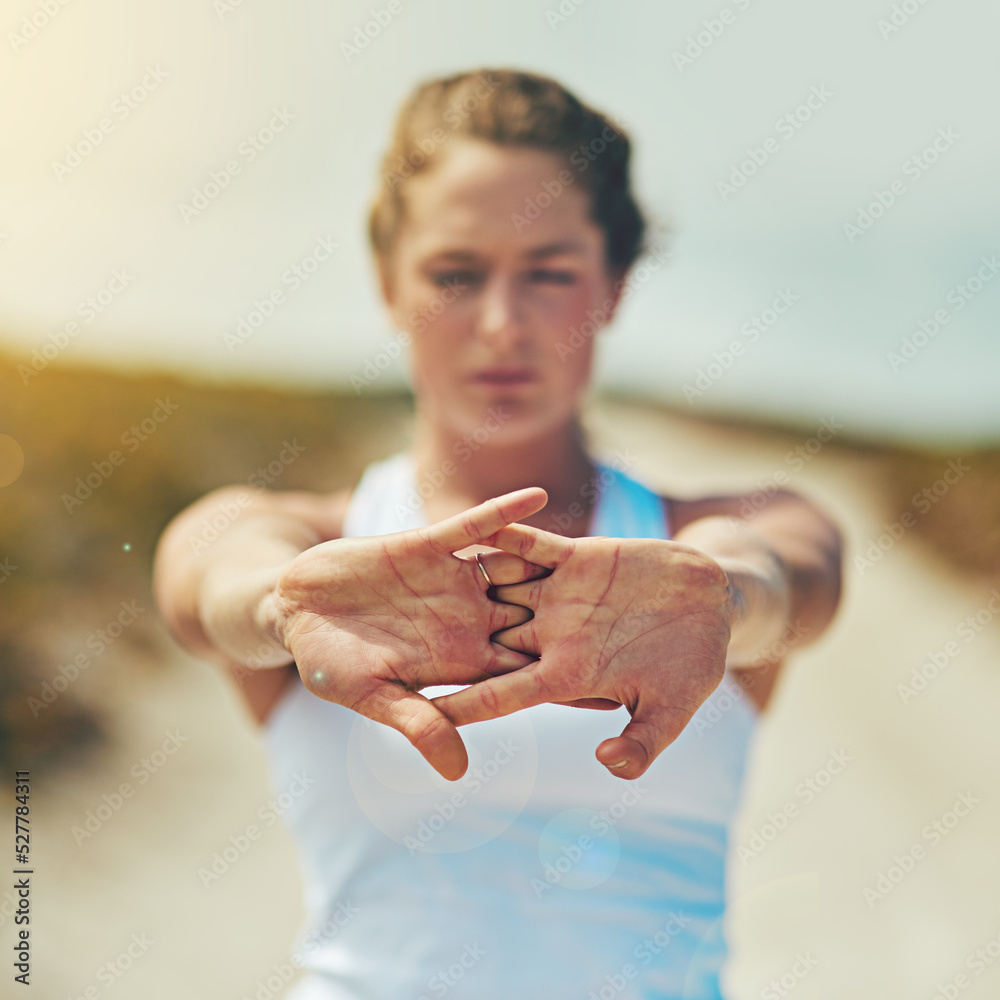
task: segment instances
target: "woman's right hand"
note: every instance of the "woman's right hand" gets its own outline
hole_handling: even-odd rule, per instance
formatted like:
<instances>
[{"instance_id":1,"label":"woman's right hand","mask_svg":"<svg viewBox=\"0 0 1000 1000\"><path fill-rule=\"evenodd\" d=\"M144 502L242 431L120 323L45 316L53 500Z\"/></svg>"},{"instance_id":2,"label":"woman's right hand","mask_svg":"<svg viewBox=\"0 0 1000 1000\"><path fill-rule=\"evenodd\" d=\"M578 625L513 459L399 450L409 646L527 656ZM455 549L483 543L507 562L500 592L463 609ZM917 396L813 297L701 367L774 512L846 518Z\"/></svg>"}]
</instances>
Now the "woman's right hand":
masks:
<instances>
[{"instance_id":1,"label":"woman's right hand","mask_svg":"<svg viewBox=\"0 0 1000 1000\"><path fill-rule=\"evenodd\" d=\"M455 556L456 552L481 542L503 527L540 510L548 499L543 489L529 488L496 498L429 527L379 536L343 538L315 545L294 558L282 572L271 596L277 632L294 659L305 687L314 694L400 731L442 776L453 781L464 775L469 759L457 728L418 690L431 685L468 684L520 668L535 658L491 642L491 634L530 620L531 612L521 607L489 600L487 581L472 557ZM489 553L489 574L494 584L508 584L532 579L549 572L512 554Z\"/></svg>"}]
</instances>

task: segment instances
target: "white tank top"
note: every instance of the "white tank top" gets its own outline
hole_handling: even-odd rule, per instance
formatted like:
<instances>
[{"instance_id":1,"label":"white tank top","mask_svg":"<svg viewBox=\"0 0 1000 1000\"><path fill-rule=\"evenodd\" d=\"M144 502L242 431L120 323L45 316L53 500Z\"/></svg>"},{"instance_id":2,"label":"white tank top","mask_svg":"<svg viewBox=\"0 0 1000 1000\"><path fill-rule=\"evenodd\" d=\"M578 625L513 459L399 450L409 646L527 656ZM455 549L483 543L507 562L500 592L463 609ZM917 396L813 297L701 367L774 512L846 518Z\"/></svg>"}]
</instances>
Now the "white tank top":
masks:
<instances>
[{"instance_id":1,"label":"white tank top","mask_svg":"<svg viewBox=\"0 0 1000 1000\"><path fill-rule=\"evenodd\" d=\"M293 957L308 973L288 994L288 1000L423 1000L444 996L474 1000L605 1000L707 1000L720 997L719 974L726 953L722 927L728 827L738 806L746 753L757 713L728 674L678 738L636 782L613 777L593 754L601 740L619 734L629 719L626 710L598 711L548 704L461 729L471 760L467 775L455 783L441 778L400 734L294 685L281 699L264 727L274 786L299 849L308 918ZM345 521L345 536L381 534L426 525L410 455L400 454L368 467L353 495ZM668 538L662 502L652 490L607 464L597 463L595 506L590 535ZM453 688L424 689L430 696Z\"/></svg>"}]
</instances>

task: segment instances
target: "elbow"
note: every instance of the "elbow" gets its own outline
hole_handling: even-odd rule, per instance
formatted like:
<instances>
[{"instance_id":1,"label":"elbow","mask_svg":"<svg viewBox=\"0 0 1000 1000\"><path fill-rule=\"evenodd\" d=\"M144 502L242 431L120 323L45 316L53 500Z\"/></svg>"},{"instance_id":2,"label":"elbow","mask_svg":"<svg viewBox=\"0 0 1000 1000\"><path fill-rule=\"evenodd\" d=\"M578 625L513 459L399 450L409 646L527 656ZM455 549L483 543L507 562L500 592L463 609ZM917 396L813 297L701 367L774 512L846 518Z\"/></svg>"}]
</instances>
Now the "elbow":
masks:
<instances>
[{"instance_id":1,"label":"elbow","mask_svg":"<svg viewBox=\"0 0 1000 1000\"><path fill-rule=\"evenodd\" d=\"M798 567L793 579L793 590L797 597L792 614L792 621L800 637L797 646L807 646L818 640L828 629L835 618L841 602L843 591L843 536L838 527L828 518L823 517L823 529L816 541L814 557Z\"/></svg>"},{"instance_id":2,"label":"elbow","mask_svg":"<svg viewBox=\"0 0 1000 1000\"><path fill-rule=\"evenodd\" d=\"M226 486L212 490L178 513L165 526L158 539L153 555L151 589L157 613L172 637L179 645L193 653L202 655L212 648L206 637L199 618L197 597L206 562L201 556L250 503L250 494L246 487Z\"/></svg>"}]
</instances>

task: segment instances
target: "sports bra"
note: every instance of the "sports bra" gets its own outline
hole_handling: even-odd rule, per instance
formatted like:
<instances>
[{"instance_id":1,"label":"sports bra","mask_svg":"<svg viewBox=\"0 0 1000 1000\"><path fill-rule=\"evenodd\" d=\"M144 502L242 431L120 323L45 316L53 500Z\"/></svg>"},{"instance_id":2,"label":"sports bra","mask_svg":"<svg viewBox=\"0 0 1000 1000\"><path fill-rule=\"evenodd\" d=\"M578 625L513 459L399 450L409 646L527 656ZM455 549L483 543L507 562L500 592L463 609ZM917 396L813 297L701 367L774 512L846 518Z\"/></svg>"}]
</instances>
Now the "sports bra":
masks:
<instances>
[{"instance_id":1,"label":"sports bra","mask_svg":"<svg viewBox=\"0 0 1000 1000\"><path fill-rule=\"evenodd\" d=\"M289 991L287 1000L425 1000L443 996L481 1000L592 1000L718 1000L726 948L722 925L725 907L727 834L739 802L747 752L757 715L741 688L727 675L673 744L636 781L622 781L597 762L593 752L603 739L619 734L629 719L625 708L603 712L547 703L461 729L470 757L469 771L457 783L443 780L398 732L315 696L297 682L280 698L264 728L273 787L286 807L282 817L296 840L308 914L291 959L306 973ZM344 524L344 536L377 535L425 525L412 457L402 453L368 467L352 495ZM667 539L669 531L661 499L652 489L608 464L597 462L591 535ZM423 689L430 696L455 688Z\"/></svg>"}]
</instances>

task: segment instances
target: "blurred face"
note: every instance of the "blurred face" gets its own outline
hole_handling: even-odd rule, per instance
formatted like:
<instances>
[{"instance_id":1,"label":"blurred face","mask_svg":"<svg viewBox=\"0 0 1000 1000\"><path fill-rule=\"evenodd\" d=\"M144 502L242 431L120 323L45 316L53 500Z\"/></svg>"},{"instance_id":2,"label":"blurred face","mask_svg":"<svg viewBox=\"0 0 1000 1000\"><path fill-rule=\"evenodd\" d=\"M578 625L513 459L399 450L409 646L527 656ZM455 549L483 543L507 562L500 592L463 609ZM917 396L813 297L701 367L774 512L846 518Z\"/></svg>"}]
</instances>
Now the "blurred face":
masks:
<instances>
[{"instance_id":1,"label":"blurred face","mask_svg":"<svg viewBox=\"0 0 1000 1000\"><path fill-rule=\"evenodd\" d=\"M484 141L456 141L439 164L408 181L405 192L406 216L382 287L394 322L412 335L411 355L414 386L421 413L459 436L487 430L496 444L517 444L573 420L589 382L595 329L611 318L617 301L616 282L606 269L604 233L589 218L590 196L576 184L559 182L571 174L555 155L543 151L503 148ZM543 206L526 218L526 205Z\"/></svg>"}]
</instances>

